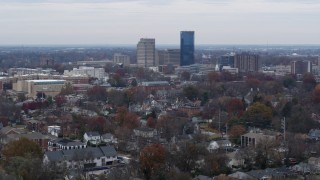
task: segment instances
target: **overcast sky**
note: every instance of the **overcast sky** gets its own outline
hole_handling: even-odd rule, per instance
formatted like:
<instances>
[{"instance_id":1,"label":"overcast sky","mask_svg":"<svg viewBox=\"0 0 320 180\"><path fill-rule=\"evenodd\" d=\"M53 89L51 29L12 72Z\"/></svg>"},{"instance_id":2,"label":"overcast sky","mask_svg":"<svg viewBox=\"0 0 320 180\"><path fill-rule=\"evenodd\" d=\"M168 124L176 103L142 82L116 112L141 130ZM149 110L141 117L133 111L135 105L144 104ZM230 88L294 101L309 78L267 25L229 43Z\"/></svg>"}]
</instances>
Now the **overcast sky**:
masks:
<instances>
[{"instance_id":1,"label":"overcast sky","mask_svg":"<svg viewBox=\"0 0 320 180\"><path fill-rule=\"evenodd\" d=\"M320 44L320 0L56 0L0 0L0 44L13 44L17 45L30 44L136 44L141 37L156 38L156 44L179 44L179 35L181 30L195 30L196 44Z\"/></svg>"}]
</instances>

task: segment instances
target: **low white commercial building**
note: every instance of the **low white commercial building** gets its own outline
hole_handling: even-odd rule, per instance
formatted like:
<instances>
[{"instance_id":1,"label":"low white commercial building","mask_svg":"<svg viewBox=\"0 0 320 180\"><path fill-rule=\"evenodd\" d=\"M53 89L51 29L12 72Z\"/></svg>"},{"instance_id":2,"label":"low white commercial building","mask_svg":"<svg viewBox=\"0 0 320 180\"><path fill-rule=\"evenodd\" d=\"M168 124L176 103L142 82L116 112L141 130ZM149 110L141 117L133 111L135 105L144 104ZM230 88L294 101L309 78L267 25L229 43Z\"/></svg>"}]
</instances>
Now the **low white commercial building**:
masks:
<instances>
[{"instance_id":1,"label":"low white commercial building","mask_svg":"<svg viewBox=\"0 0 320 180\"><path fill-rule=\"evenodd\" d=\"M81 66L77 69L78 68L73 68L73 70L69 71L70 70L65 70L64 73L64 75L69 76L84 75L88 75L90 77L94 77L99 79L103 79L105 76L105 72L104 68L97 68L91 67Z\"/></svg>"},{"instance_id":2,"label":"low white commercial building","mask_svg":"<svg viewBox=\"0 0 320 180\"><path fill-rule=\"evenodd\" d=\"M38 92L42 92L47 96L51 96L53 97L57 95L61 92L62 87L64 86L66 81L64 80L26 80L27 90L23 89L23 91L26 91L28 96L30 97L34 97L36 96Z\"/></svg>"}]
</instances>

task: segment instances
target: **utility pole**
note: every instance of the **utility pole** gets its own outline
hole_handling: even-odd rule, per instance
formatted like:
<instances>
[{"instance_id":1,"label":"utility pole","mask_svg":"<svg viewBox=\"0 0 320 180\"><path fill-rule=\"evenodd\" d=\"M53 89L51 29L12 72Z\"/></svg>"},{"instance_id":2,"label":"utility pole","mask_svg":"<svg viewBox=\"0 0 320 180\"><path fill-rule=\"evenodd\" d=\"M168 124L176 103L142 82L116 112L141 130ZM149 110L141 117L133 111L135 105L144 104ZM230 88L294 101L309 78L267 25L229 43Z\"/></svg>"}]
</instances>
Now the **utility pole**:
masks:
<instances>
[{"instance_id":1,"label":"utility pole","mask_svg":"<svg viewBox=\"0 0 320 180\"><path fill-rule=\"evenodd\" d=\"M228 139L229 141L228 132L228 123L226 123L226 135L225 133L226 137L225 135L227 141ZM228 147L225 147L226 154L228 151Z\"/></svg>"},{"instance_id":2,"label":"utility pole","mask_svg":"<svg viewBox=\"0 0 320 180\"><path fill-rule=\"evenodd\" d=\"M229 139L228 134L228 123L226 123L226 135L227 139Z\"/></svg>"},{"instance_id":3,"label":"utility pole","mask_svg":"<svg viewBox=\"0 0 320 180\"><path fill-rule=\"evenodd\" d=\"M281 128L283 129L283 133L284 141L285 143L286 137L286 123L285 116L281 121Z\"/></svg>"},{"instance_id":4,"label":"utility pole","mask_svg":"<svg viewBox=\"0 0 320 180\"><path fill-rule=\"evenodd\" d=\"M221 136L221 117L220 113L221 109L219 107L219 123L218 121L219 128L219 132Z\"/></svg>"}]
</instances>

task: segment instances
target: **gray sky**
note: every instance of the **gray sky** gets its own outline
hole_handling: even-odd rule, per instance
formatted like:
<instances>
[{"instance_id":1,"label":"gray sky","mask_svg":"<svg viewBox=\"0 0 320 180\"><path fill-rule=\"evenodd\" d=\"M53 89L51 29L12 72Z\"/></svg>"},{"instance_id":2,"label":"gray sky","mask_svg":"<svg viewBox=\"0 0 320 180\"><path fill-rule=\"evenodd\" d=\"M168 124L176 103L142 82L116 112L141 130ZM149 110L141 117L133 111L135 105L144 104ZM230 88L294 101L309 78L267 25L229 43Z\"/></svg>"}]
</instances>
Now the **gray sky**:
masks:
<instances>
[{"instance_id":1,"label":"gray sky","mask_svg":"<svg viewBox=\"0 0 320 180\"><path fill-rule=\"evenodd\" d=\"M179 44L179 31L184 30L195 30L196 44L316 44L320 44L320 0L314 0L55 0L0 0L0 44L14 44L18 45L25 44L136 44L141 37L156 38L156 44Z\"/></svg>"}]
</instances>

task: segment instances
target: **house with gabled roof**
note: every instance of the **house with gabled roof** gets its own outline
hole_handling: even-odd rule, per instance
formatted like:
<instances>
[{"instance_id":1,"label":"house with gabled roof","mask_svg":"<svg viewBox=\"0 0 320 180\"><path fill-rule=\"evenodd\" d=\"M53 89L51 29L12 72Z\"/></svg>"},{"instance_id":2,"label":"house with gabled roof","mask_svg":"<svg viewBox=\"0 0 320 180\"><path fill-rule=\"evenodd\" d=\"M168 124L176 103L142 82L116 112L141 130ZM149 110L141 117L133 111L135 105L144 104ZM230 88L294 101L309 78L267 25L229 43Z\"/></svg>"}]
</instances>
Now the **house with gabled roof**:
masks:
<instances>
[{"instance_id":1,"label":"house with gabled roof","mask_svg":"<svg viewBox=\"0 0 320 180\"><path fill-rule=\"evenodd\" d=\"M115 138L113 134L109 133L104 133L106 134L101 135L101 141L102 141L106 143L117 143L117 138Z\"/></svg>"},{"instance_id":2,"label":"house with gabled roof","mask_svg":"<svg viewBox=\"0 0 320 180\"><path fill-rule=\"evenodd\" d=\"M311 129L308 134L309 138L315 140L320 140L320 129Z\"/></svg>"},{"instance_id":3,"label":"house with gabled roof","mask_svg":"<svg viewBox=\"0 0 320 180\"><path fill-rule=\"evenodd\" d=\"M103 146L99 147L91 147L80 149L73 149L57 151L49 151L44 154L44 157L43 162L46 163L56 163L57 165L61 165L65 164L69 169L73 169L82 168L86 169L103 168L103 167L107 168L108 165L112 165L116 160L117 162L117 153L114 147L112 146Z\"/></svg>"},{"instance_id":4,"label":"house with gabled roof","mask_svg":"<svg viewBox=\"0 0 320 180\"><path fill-rule=\"evenodd\" d=\"M89 131L91 132L86 132L83 137L84 138L84 142L87 143L89 142L90 143L94 145L96 145L100 143L101 141L101 137L99 133L100 132L92 131L94 132Z\"/></svg>"}]
</instances>

